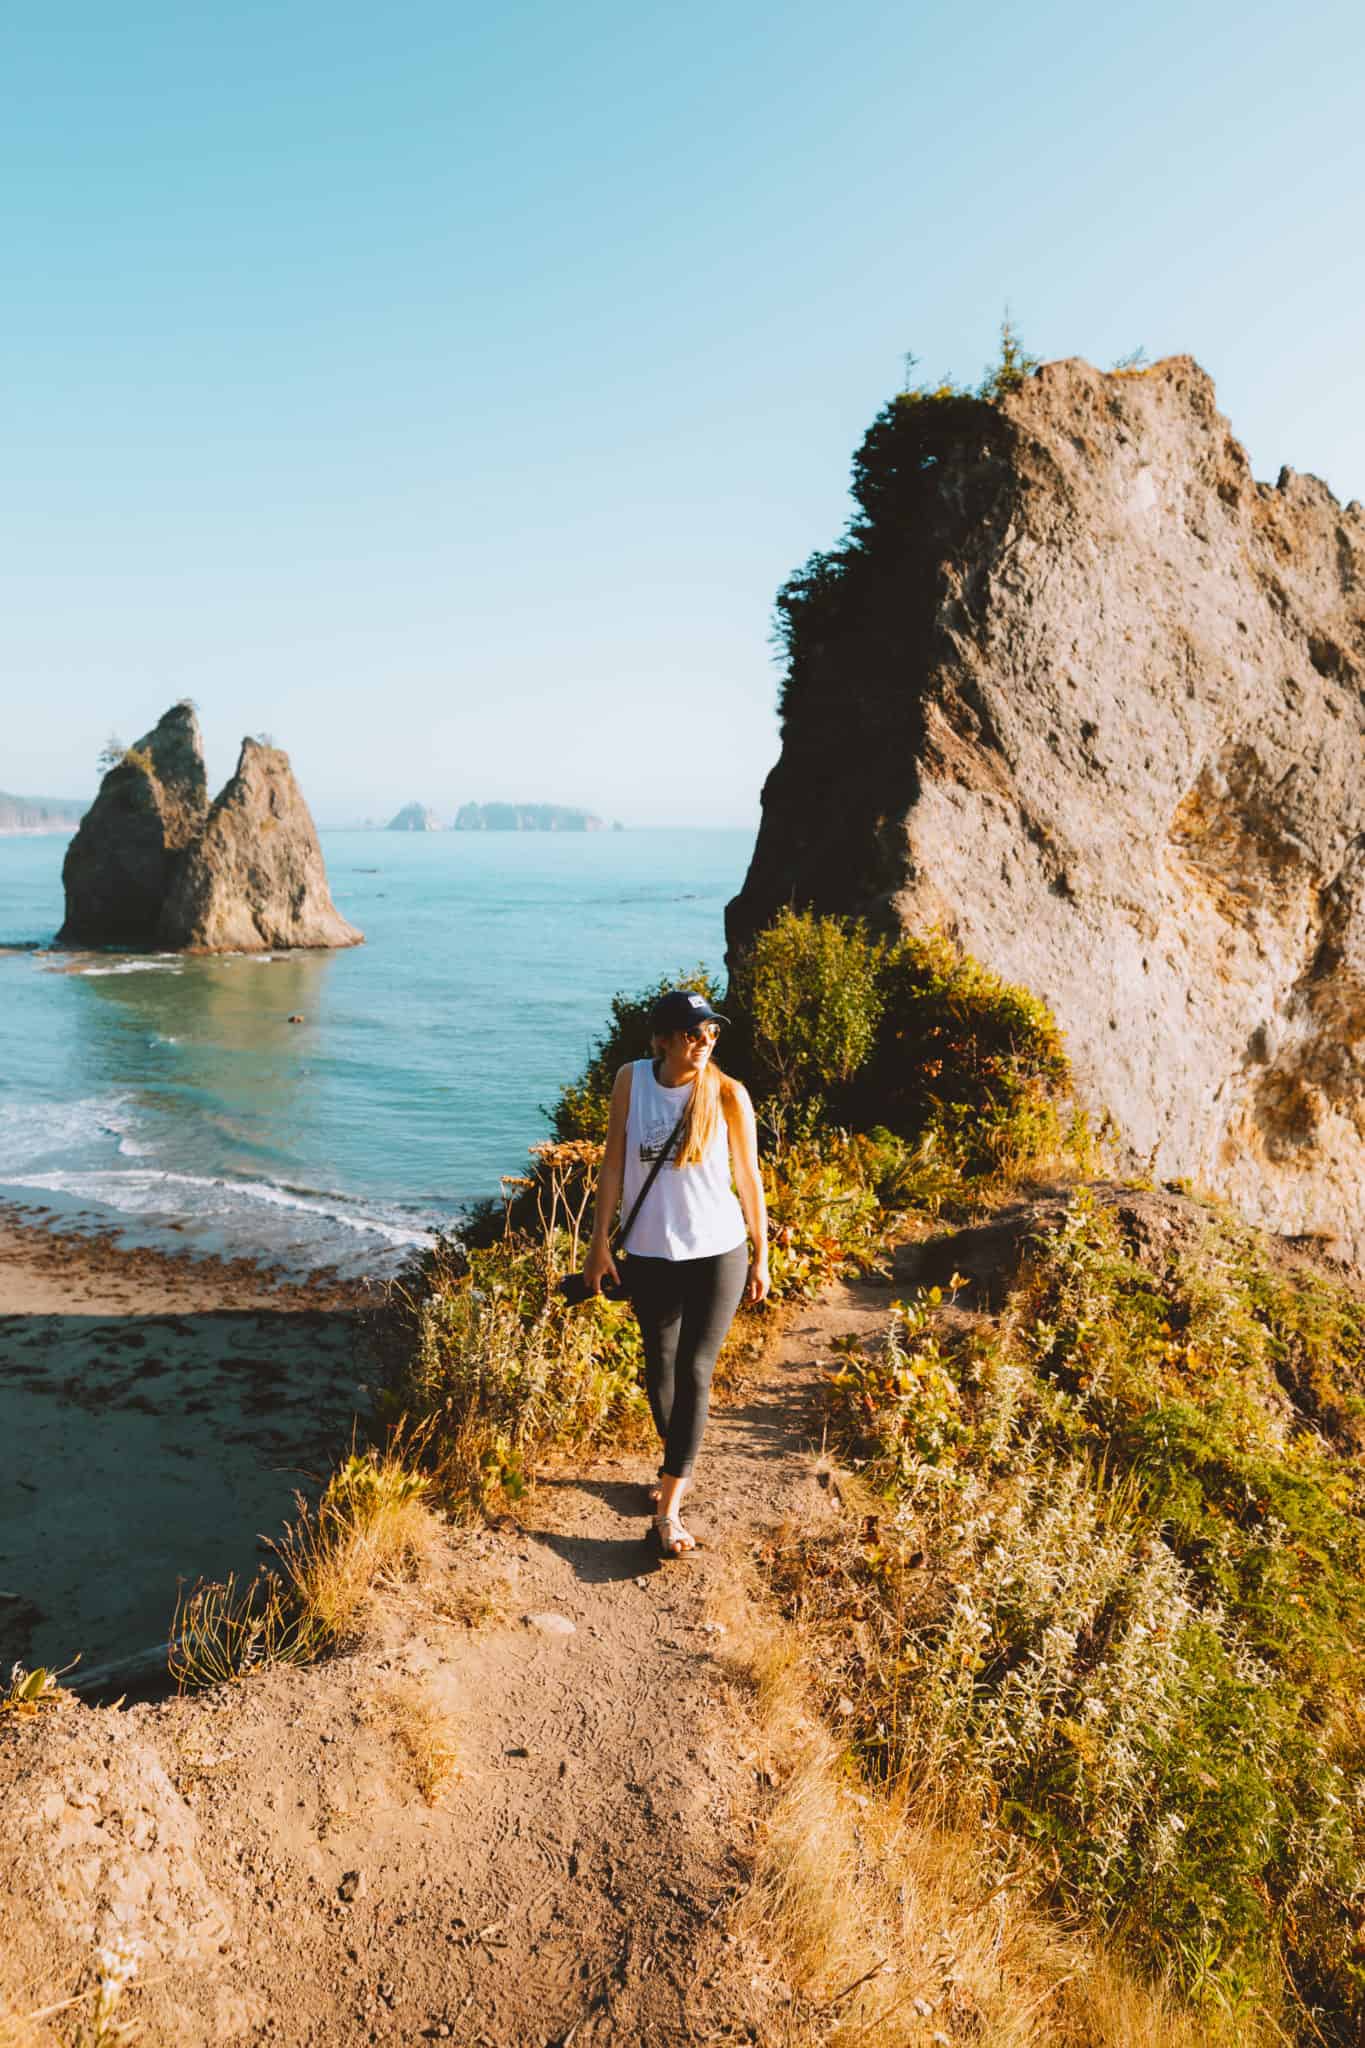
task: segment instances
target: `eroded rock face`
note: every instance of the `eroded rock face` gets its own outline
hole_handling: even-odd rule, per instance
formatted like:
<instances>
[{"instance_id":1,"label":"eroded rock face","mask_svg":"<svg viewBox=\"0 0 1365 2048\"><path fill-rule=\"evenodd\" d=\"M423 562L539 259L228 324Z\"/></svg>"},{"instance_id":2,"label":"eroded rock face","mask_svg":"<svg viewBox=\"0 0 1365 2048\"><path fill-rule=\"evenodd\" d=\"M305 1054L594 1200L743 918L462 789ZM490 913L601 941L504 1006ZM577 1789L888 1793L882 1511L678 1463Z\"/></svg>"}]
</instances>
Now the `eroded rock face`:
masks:
<instances>
[{"instance_id":1,"label":"eroded rock face","mask_svg":"<svg viewBox=\"0 0 1365 2048\"><path fill-rule=\"evenodd\" d=\"M200 734L194 709L184 704L173 707L105 776L96 799L73 837L63 865L66 913L59 944L143 947L154 945L162 904L183 856L207 818L208 796Z\"/></svg>"},{"instance_id":2,"label":"eroded rock face","mask_svg":"<svg viewBox=\"0 0 1365 2048\"><path fill-rule=\"evenodd\" d=\"M349 946L361 942L362 935L339 916L332 902L316 831L285 752L245 739L236 773L210 809L198 721L191 706L177 705L110 770L68 850L63 871L67 913L57 943L171 950L242 951Z\"/></svg>"},{"instance_id":3,"label":"eroded rock face","mask_svg":"<svg viewBox=\"0 0 1365 2048\"><path fill-rule=\"evenodd\" d=\"M362 934L340 917L333 904L314 824L284 751L248 738L242 744L237 770L211 808L203 828L173 878L157 927L158 943L166 948L217 951L253 951L292 948L334 948L360 943Z\"/></svg>"},{"instance_id":4,"label":"eroded rock face","mask_svg":"<svg viewBox=\"0 0 1365 2048\"><path fill-rule=\"evenodd\" d=\"M1065 1028L1083 1094L1118 1117L1131 1161L1210 1187L1271 1228L1331 1236L1365 1263L1365 519L1314 478L1285 470L1274 487L1256 483L1198 364L1180 356L1138 373L1100 373L1079 360L1050 363L1001 400L891 406L868 437L855 476L864 514L848 547L809 564L794 599L782 756L769 778L753 865L727 920L733 947L787 901L864 914L884 929L938 923L994 969L1044 995Z\"/></svg>"}]
</instances>

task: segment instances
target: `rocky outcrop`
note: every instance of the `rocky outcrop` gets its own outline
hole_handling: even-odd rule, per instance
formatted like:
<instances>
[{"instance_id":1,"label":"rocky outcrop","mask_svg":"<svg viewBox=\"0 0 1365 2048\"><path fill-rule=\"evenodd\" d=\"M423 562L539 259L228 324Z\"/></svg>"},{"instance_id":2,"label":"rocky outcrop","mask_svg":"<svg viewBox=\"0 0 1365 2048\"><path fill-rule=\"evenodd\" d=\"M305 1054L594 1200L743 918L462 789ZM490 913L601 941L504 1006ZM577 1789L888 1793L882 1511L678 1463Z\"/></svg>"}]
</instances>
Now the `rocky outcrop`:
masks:
<instances>
[{"instance_id":1,"label":"rocky outcrop","mask_svg":"<svg viewBox=\"0 0 1365 2048\"><path fill-rule=\"evenodd\" d=\"M173 707L109 769L66 854L63 871L67 915L57 943L76 945L123 945L136 948L154 945L164 899L182 859L204 824L209 807L201 737L193 707L183 703Z\"/></svg>"},{"instance_id":2,"label":"rocky outcrop","mask_svg":"<svg viewBox=\"0 0 1365 2048\"><path fill-rule=\"evenodd\" d=\"M295 948L336 948L360 943L362 934L340 917L331 899L324 863L313 822L284 751L250 738L243 740L237 770L211 808L203 829L171 882L158 926L158 942L167 948L215 951L250 951Z\"/></svg>"},{"instance_id":3,"label":"rocky outcrop","mask_svg":"<svg viewBox=\"0 0 1365 2048\"><path fill-rule=\"evenodd\" d=\"M440 822L433 811L417 802L412 802L401 808L390 821L386 829L392 832L436 832L442 829Z\"/></svg>"},{"instance_id":4,"label":"rocky outcrop","mask_svg":"<svg viewBox=\"0 0 1365 2048\"><path fill-rule=\"evenodd\" d=\"M201 742L194 710L183 703L172 710L110 769L65 858L66 917L57 943L171 950L240 951L349 946L363 937L334 910L313 822L284 752L254 740L244 739L236 773L210 809Z\"/></svg>"},{"instance_id":5,"label":"rocky outcrop","mask_svg":"<svg viewBox=\"0 0 1365 2048\"><path fill-rule=\"evenodd\" d=\"M1118 1118L1130 1157L1164 1178L1191 1177L1280 1232L1326 1234L1365 1262L1365 515L1313 477L1283 470L1275 487L1256 482L1198 364L1178 356L1139 372L1101 373L1079 360L1050 363L998 398L906 395L880 415L854 465L859 510L844 546L809 562L778 599L789 647L782 755L768 780L752 868L727 917L732 949L786 901L863 914L884 930L936 923L995 969L1046 997L1065 1029L1084 1096Z\"/></svg>"}]
</instances>

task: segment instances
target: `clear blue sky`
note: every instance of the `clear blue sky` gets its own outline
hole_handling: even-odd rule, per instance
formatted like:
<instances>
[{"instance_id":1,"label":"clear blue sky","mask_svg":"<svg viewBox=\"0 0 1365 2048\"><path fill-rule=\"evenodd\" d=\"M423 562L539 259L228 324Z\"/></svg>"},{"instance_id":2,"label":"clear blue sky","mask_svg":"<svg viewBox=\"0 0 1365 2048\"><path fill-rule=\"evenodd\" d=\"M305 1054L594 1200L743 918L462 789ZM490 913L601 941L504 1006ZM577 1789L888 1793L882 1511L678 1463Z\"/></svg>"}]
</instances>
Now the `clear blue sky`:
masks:
<instances>
[{"instance_id":1,"label":"clear blue sky","mask_svg":"<svg viewBox=\"0 0 1365 2048\"><path fill-rule=\"evenodd\" d=\"M821 0L678 6L239 0L233 6L17 0L0 27L0 221L4 261L0 789L85 795L110 728L130 739L181 693L200 701L215 779L227 774L241 733L265 729L290 750L320 821L502 796L587 803L629 822L750 823L777 744L769 628L775 586L846 518L849 455L913 348L927 372L981 373L1007 300L1028 346L1043 356L1194 353L1263 478L1287 462L1365 497L1365 296L1359 255L1365 171L1365 29L1358 6L1048 0L1032 8Z\"/></svg>"}]
</instances>

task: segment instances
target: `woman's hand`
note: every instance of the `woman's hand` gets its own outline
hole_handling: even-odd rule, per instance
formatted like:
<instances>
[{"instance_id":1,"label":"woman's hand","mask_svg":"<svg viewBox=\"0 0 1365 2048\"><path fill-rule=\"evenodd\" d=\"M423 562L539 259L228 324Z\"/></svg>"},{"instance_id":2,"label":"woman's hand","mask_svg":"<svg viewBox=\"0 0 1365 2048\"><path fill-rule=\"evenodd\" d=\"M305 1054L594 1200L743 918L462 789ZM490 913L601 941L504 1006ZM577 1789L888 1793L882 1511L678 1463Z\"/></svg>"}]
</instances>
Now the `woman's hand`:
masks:
<instances>
[{"instance_id":1,"label":"woman's hand","mask_svg":"<svg viewBox=\"0 0 1365 2048\"><path fill-rule=\"evenodd\" d=\"M746 1306L754 1306L763 1301L770 1292L771 1284L766 1249L751 1259L743 1299Z\"/></svg>"},{"instance_id":2,"label":"woman's hand","mask_svg":"<svg viewBox=\"0 0 1365 2048\"><path fill-rule=\"evenodd\" d=\"M620 1275L608 1245L600 1245L595 1242L590 1245L583 1269L583 1280L592 1293L600 1292L603 1279L609 1275L615 1285L620 1286Z\"/></svg>"}]
</instances>

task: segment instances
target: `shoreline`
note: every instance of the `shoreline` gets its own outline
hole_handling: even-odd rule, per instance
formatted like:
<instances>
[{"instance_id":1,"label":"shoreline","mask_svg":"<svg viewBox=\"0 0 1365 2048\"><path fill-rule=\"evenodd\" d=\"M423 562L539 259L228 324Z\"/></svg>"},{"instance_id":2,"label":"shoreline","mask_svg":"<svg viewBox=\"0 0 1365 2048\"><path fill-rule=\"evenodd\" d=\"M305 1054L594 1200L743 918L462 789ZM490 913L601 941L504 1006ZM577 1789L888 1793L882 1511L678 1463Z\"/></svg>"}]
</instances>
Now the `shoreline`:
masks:
<instances>
[{"instance_id":1,"label":"shoreline","mask_svg":"<svg viewBox=\"0 0 1365 2048\"><path fill-rule=\"evenodd\" d=\"M359 1325L376 1289L324 1267L300 1278L261 1257L230 1257L121 1245L112 1230L72 1231L51 1210L0 1203L0 1429L13 1451L11 1483L0 1494L0 1675L15 1661L54 1668L80 1660L72 1681L78 1690L144 1691L164 1670L164 1645L181 1583L252 1575L264 1545L293 1513L295 1490L320 1486L344 1450L369 1401Z\"/></svg>"},{"instance_id":2,"label":"shoreline","mask_svg":"<svg viewBox=\"0 0 1365 2048\"><path fill-rule=\"evenodd\" d=\"M266 1254L230 1256L186 1246L162 1247L133 1243L118 1225L93 1219L87 1224L46 1204L21 1202L0 1197L0 1319L16 1313L61 1312L61 1306L89 1305L96 1313L106 1300L120 1308L161 1308L168 1300L192 1308L209 1305L234 1308L359 1310L371 1300L380 1278L345 1278L336 1267L325 1263L301 1273ZM45 1310L30 1305L40 1300L55 1304Z\"/></svg>"}]
</instances>

